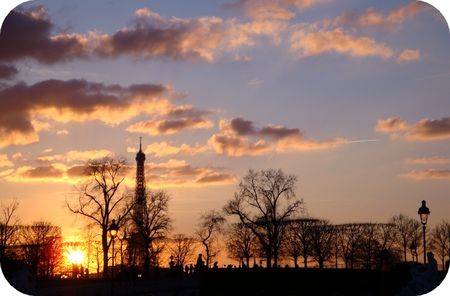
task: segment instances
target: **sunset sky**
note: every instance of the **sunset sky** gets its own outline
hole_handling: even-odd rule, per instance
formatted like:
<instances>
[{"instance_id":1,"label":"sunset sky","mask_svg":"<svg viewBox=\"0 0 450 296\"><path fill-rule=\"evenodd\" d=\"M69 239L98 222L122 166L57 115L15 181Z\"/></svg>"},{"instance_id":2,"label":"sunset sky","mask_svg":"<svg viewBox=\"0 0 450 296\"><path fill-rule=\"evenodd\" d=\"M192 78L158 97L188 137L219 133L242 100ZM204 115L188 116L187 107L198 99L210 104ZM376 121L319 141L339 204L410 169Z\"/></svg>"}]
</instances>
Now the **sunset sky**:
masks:
<instances>
[{"instance_id":1,"label":"sunset sky","mask_svg":"<svg viewBox=\"0 0 450 296\"><path fill-rule=\"evenodd\" d=\"M115 0L81 1L32 1L17 8L5 19L0 37L0 198L3 203L16 198L20 204L18 213L23 224L45 219L61 226L65 236L74 236L87 221L70 213L64 203L75 194L74 186L80 181L80 166L89 159L110 155L124 156L132 166L141 135L146 156L148 186L154 189L164 189L171 195L170 212L175 221L174 232L192 233L200 214L211 209L219 209L232 197L240 178L250 169L279 168L298 177L297 195L305 200L306 214L335 222L383 222L400 212L416 218L421 199L425 199L431 211L430 225L448 217L450 206L450 35L444 18L430 6L412 1L310 0L177 0L127 1ZM133 189L134 182L132 173L127 183Z\"/></svg>"}]
</instances>

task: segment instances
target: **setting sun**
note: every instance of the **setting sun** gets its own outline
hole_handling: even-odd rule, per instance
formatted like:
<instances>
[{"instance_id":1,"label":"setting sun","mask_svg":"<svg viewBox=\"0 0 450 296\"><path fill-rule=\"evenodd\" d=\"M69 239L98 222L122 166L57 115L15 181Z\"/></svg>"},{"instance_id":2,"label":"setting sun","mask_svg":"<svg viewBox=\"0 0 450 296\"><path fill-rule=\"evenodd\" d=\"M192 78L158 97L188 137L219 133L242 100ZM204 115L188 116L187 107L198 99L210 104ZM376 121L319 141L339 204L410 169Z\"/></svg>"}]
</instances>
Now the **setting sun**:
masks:
<instances>
[{"instance_id":1,"label":"setting sun","mask_svg":"<svg viewBox=\"0 0 450 296\"><path fill-rule=\"evenodd\" d=\"M67 258L70 263L73 264L81 264L84 260L84 254L81 250L77 249L70 249L67 254Z\"/></svg>"}]
</instances>

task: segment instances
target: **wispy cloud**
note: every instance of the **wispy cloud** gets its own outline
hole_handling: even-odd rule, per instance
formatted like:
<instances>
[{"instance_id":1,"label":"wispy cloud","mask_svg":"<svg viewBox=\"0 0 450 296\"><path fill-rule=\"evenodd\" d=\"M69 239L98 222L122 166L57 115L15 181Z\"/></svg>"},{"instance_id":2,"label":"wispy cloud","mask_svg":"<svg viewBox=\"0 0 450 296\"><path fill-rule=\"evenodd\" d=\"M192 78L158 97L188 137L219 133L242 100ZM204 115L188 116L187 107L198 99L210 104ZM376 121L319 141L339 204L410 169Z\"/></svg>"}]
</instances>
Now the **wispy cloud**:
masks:
<instances>
[{"instance_id":1,"label":"wispy cloud","mask_svg":"<svg viewBox=\"0 0 450 296\"><path fill-rule=\"evenodd\" d=\"M450 180L450 170L442 170L430 169L428 170L413 170L405 174L401 175L401 176L409 178L420 181L425 180Z\"/></svg>"},{"instance_id":2,"label":"wispy cloud","mask_svg":"<svg viewBox=\"0 0 450 296\"><path fill-rule=\"evenodd\" d=\"M433 157L412 158L406 158L404 162L408 164L423 165L439 165L450 164L450 158L446 158L435 156L431 156Z\"/></svg>"}]
</instances>

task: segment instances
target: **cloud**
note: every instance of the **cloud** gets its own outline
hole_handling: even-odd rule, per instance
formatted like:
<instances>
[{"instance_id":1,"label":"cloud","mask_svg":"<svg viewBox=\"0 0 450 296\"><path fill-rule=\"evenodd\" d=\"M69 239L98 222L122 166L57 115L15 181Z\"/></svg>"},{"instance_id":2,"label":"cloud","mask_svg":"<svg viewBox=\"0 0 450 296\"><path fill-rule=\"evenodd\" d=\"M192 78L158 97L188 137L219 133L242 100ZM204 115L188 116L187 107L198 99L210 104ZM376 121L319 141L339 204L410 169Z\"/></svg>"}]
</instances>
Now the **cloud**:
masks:
<instances>
[{"instance_id":1,"label":"cloud","mask_svg":"<svg viewBox=\"0 0 450 296\"><path fill-rule=\"evenodd\" d=\"M0 38L0 61L12 61L25 58L32 58L42 63L51 64L71 59L85 57L87 54L87 41L85 37L77 34L64 34L50 35L55 28L54 24L50 20L45 10L41 5L27 10L15 10L11 11L4 21Z\"/></svg>"},{"instance_id":2,"label":"cloud","mask_svg":"<svg viewBox=\"0 0 450 296\"><path fill-rule=\"evenodd\" d=\"M164 142L153 143L147 146L144 150L145 153L157 157L162 157L183 154L194 155L203 153L211 149L206 145L198 145L192 146L185 144L180 145L182 146L173 146L168 143L163 141ZM137 149L129 147L127 151L135 153Z\"/></svg>"},{"instance_id":3,"label":"cloud","mask_svg":"<svg viewBox=\"0 0 450 296\"><path fill-rule=\"evenodd\" d=\"M421 140L425 141L430 140L444 140L450 138L450 117L446 117L441 119L435 120L423 119L419 121L412 126L410 128L406 136L409 140Z\"/></svg>"},{"instance_id":4,"label":"cloud","mask_svg":"<svg viewBox=\"0 0 450 296\"><path fill-rule=\"evenodd\" d=\"M162 118L154 120L141 121L131 125L127 129L128 132L135 133L142 133L152 135L159 135L163 134L165 135L174 134L188 128L197 129L208 129L213 127L213 123L203 117L206 115L211 113L210 112L193 108L192 106L179 106L169 110L163 114Z\"/></svg>"},{"instance_id":5,"label":"cloud","mask_svg":"<svg viewBox=\"0 0 450 296\"><path fill-rule=\"evenodd\" d=\"M414 158L409 158L405 159L405 163L409 164L428 165L432 164L433 165L441 165L448 164L450 163L450 159L436 156L431 156L433 157Z\"/></svg>"},{"instance_id":6,"label":"cloud","mask_svg":"<svg viewBox=\"0 0 450 296\"><path fill-rule=\"evenodd\" d=\"M1 171L0 172L0 178L2 178L6 177L10 175L14 172L14 169L9 169Z\"/></svg>"},{"instance_id":7,"label":"cloud","mask_svg":"<svg viewBox=\"0 0 450 296\"><path fill-rule=\"evenodd\" d=\"M146 165L146 175L149 181L149 187L168 187L191 186L195 187L198 186L223 185L232 184L237 181L236 175L223 168L211 166L199 167L192 166L188 164L183 160L176 160L172 159L163 163L155 163L151 162Z\"/></svg>"},{"instance_id":8,"label":"cloud","mask_svg":"<svg viewBox=\"0 0 450 296\"><path fill-rule=\"evenodd\" d=\"M302 132L297 128L291 129L283 126L271 125L267 125L259 129L254 127L254 122L245 119L238 117L231 120L228 124L222 121L221 128L224 131L241 136L252 135L266 137L271 137L277 139L292 136L302 136Z\"/></svg>"},{"instance_id":9,"label":"cloud","mask_svg":"<svg viewBox=\"0 0 450 296\"><path fill-rule=\"evenodd\" d=\"M207 16L192 18L164 17L148 8L141 8L135 11L131 25L122 28L112 33L105 33L98 31L93 31L83 34L62 32L52 35L56 28L43 7L39 6L28 10L18 10L12 11L5 21L0 38L0 61L12 61L29 58L45 64L52 64L75 59L104 58L116 58L122 56L127 56L140 59L167 58L178 60L200 60L208 62L215 62L217 57L225 53L232 52L239 55L236 49L255 45L254 37L261 36L270 36L279 43L279 34L287 25L286 21L292 13L283 8L267 11L267 7L259 10L258 17L246 22L239 21L235 18L225 19L214 16ZM248 62L248 56L241 59Z\"/></svg>"},{"instance_id":10,"label":"cloud","mask_svg":"<svg viewBox=\"0 0 450 296\"><path fill-rule=\"evenodd\" d=\"M86 151L72 150L67 152L63 154L59 154L40 156L36 157L36 160L49 162L56 161L74 162L79 161L86 161L94 159L100 159L106 157L114 155L110 150L102 149L100 150L84 150Z\"/></svg>"},{"instance_id":11,"label":"cloud","mask_svg":"<svg viewBox=\"0 0 450 296\"><path fill-rule=\"evenodd\" d=\"M12 155L13 160L18 160L23 159L23 156L21 152L17 152Z\"/></svg>"},{"instance_id":12,"label":"cloud","mask_svg":"<svg viewBox=\"0 0 450 296\"><path fill-rule=\"evenodd\" d=\"M354 57L378 57L384 59L388 59L394 56L394 51L386 45L378 42L370 37L358 37L352 36L347 33L341 28L337 28L329 30L310 31L310 30L301 27L292 33L290 41L290 51L299 56L300 57L308 57L320 55L333 52L341 54L345 54Z\"/></svg>"},{"instance_id":13,"label":"cloud","mask_svg":"<svg viewBox=\"0 0 450 296\"><path fill-rule=\"evenodd\" d=\"M31 167L33 166L23 166L18 168L14 171L8 175L3 177L6 181L16 183L66 183L75 184L79 182L85 176L77 175L71 175L67 173L74 168L70 168L60 163L53 163L53 164Z\"/></svg>"},{"instance_id":14,"label":"cloud","mask_svg":"<svg viewBox=\"0 0 450 296\"><path fill-rule=\"evenodd\" d=\"M288 138L278 142L276 145L276 151L280 152L291 151L301 151L305 152L312 151L328 150L337 148L343 145L348 143L348 141L342 138L340 138L324 141L302 140L298 138Z\"/></svg>"},{"instance_id":15,"label":"cloud","mask_svg":"<svg viewBox=\"0 0 450 296\"><path fill-rule=\"evenodd\" d=\"M397 61L401 63L402 62L408 62L417 61L421 59L421 54L419 50L418 50L407 49L402 52L401 53L398 58Z\"/></svg>"},{"instance_id":16,"label":"cloud","mask_svg":"<svg viewBox=\"0 0 450 296\"><path fill-rule=\"evenodd\" d=\"M331 2L334 0L281 0L285 3L287 3L295 6L299 9L302 10L311 7L329 2Z\"/></svg>"},{"instance_id":17,"label":"cloud","mask_svg":"<svg viewBox=\"0 0 450 296\"><path fill-rule=\"evenodd\" d=\"M226 185L235 183L238 180L235 174L224 168L212 166L193 166L182 160L177 160L171 159L166 162L156 163L154 162L146 163L145 170L147 181L147 186L154 188L181 187L191 187L221 185ZM56 183L75 184L86 181L87 177L84 164L76 164L69 166L55 160L49 160L48 164L35 166L23 166L18 168L0 172L0 177L9 182L20 183ZM130 187L134 187L135 183L135 167L128 165L123 167L122 173L125 178L124 184Z\"/></svg>"},{"instance_id":18,"label":"cloud","mask_svg":"<svg viewBox=\"0 0 450 296\"><path fill-rule=\"evenodd\" d=\"M41 167L29 168L22 168L20 171L20 175L21 175L26 178L34 178L38 179L47 178L57 178L62 176L63 175L63 171L52 166L39 166Z\"/></svg>"},{"instance_id":19,"label":"cloud","mask_svg":"<svg viewBox=\"0 0 450 296\"><path fill-rule=\"evenodd\" d=\"M13 78L18 72L18 71L15 67L10 65L0 64L0 80L5 80Z\"/></svg>"},{"instance_id":20,"label":"cloud","mask_svg":"<svg viewBox=\"0 0 450 296\"><path fill-rule=\"evenodd\" d=\"M0 167L11 167L15 165L11 162L6 154L0 154Z\"/></svg>"},{"instance_id":21,"label":"cloud","mask_svg":"<svg viewBox=\"0 0 450 296\"><path fill-rule=\"evenodd\" d=\"M81 80L70 80L66 81L56 80L46 80L30 85L20 83L0 89L0 148L10 145L24 145L39 141L38 132L50 128L49 120L60 122L81 122L93 120L97 120L110 125L115 125L141 114L162 114L173 108L170 102L165 96L170 96L172 91L170 87L162 85L143 84L124 87L115 84L109 85Z\"/></svg>"},{"instance_id":22,"label":"cloud","mask_svg":"<svg viewBox=\"0 0 450 296\"><path fill-rule=\"evenodd\" d=\"M123 28L110 35L106 34L101 34L95 36L96 42L94 49L94 54L103 57L116 57L122 55L126 55L145 58L166 57L170 57L176 59L200 59L213 62L215 52L224 40L224 23L222 19L217 17L203 17L192 19L182 19L176 18L166 19L158 14L146 8L140 9L136 13L137 19L133 27Z\"/></svg>"},{"instance_id":23,"label":"cloud","mask_svg":"<svg viewBox=\"0 0 450 296\"><path fill-rule=\"evenodd\" d=\"M263 84L264 82L264 81L257 78L253 78L255 79L250 80L247 84L252 87L257 87Z\"/></svg>"},{"instance_id":24,"label":"cloud","mask_svg":"<svg viewBox=\"0 0 450 296\"><path fill-rule=\"evenodd\" d=\"M440 170L431 169L427 170L413 170L401 176L409 178L416 180L420 180L418 181L425 180L433 179L440 180L450 180L450 170Z\"/></svg>"},{"instance_id":25,"label":"cloud","mask_svg":"<svg viewBox=\"0 0 450 296\"><path fill-rule=\"evenodd\" d=\"M61 129L63 130L59 130L55 133L58 135L69 135L69 131L66 129Z\"/></svg>"},{"instance_id":26,"label":"cloud","mask_svg":"<svg viewBox=\"0 0 450 296\"><path fill-rule=\"evenodd\" d=\"M229 121L220 120L220 132L212 136L208 142L216 153L234 157L264 155L270 153L276 153L296 151L313 151L333 149L349 142L344 139L334 139L326 141L317 141L304 138L304 134L299 128L289 128L277 125L267 125L260 128L255 127L253 122L242 118L235 118Z\"/></svg>"},{"instance_id":27,"label":"cloud","mask_svg":"<svg viewBox=\"0 0 450 296\"><path fill-rule=\"evenodd\" d=\"M382 119L378 120L376 125L375 127L375 131L385 133L389 133L404 130L407 128L407 123L403 119L396 117L392 117L390 118Z\"/></svg>"},{"instance_id":28,"label":"cloud","mask_svg":"<svg viewBox=\"0 0 450 296\"><path fill-rule=\"evenodd\" d=\"M286 21L291 19L295 16L294 12L293 12L286 7L283 2L279 1L267 0L240 0L240 1L225 5L225 7L242 11L248 16L253 19L260 20L274 19Z\"/></svg>"},{"instance_id":29,"label":"cloud","mask_svg":"<svg viewBox=\"0 0 450 296\"><path fill-rule=\"evenodd\" d=\"M390 134L392 139L401 139L411 141L424 141L445 140L450 139L450 116L435 120L424 118L413 124L407 124L402 118L391 118L379 120L375 128L376 131ZM383 127L383 123L386 123L386 128ZM388 127L390 122L392 122L392 126Z\"/></svg>"},{"instance_id":30,"label":"cloud","mask_svg":"<svg viewBox=\"0 0 450 296\"><path fill-rule=\"evenodd\" d=\"M177 133L183 130L188 128L201 129L210 128L213 126L211 122L207 120L200 118L183 118L185 119L169 120L152 120L139 122L132 125L127 128L127 131L133 133L142 133L152 135L159 135L163 134L168 135Z\"/></svg>"},{"instance_id":31,"label":"cloud","mask_svg":"<svg viewBox=\"0 0 450 296\"><path fill-rule=\"evenodd\" d=\"M262 140L259 140L254 143L250 143L248 139L239 136L219 134L215 134L209 139L209 143L218 154L236 157L245 156L247 155L252 156L261 155L269 153L273 150L271 146Z\"/></svg>"},{"instance_id":32,"label":"cloud","mask_svg":"<svg viewBox=\"0 0 450 296\"><path fill-rule=\"evenodd\" d=\"M393 28L413 18L419 13L430 7L418 1L410 1L409 3L392 9L384 13L380 12L372 7L361 13L353 12L347 12L336 18L334 21L337 25L349 25L353 27L378 27Z\"/></svg>"},{"instance_id":33,"label":"cloud","mask_svg":"<svg viewBox=\"0 0 450 296\"><path fill-rule=\"evenodd\" d=\"M292 19L295 15L295 11L291 8L296 8L297 10L301 10L331 1L332 0L241 0L229 4L225 4L225 7L229 8L243 11L246 15L254 19L277 19L286 21Z\"/></svg>"}]
</instances>

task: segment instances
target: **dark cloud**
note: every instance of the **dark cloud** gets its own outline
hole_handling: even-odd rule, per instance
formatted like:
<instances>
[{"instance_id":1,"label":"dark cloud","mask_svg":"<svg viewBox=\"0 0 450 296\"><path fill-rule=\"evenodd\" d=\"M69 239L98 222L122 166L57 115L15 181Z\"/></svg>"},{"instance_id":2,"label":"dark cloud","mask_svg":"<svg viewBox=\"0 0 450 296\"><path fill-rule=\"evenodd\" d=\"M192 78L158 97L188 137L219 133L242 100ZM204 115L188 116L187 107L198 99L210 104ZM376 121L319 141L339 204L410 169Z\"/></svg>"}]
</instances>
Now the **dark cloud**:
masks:
<instances>
[{"instance_id":1,"label":"dark cloud","mask_svg":"<svg viewBox=\"0 0 450 296\"><path fill-rule=\"evenodd\" d=\"M297 128L290 129L283 126L267 125L259 129L255 128L254 123L251 121L239 117L231 120L229 126L233 132L237 135L242 136L253 135L255 136L270 137L277 139L293 136L302 136L301 131Z\"/></svg>"},{"instance_id":2,"label":"dark cloud","mask_svg":"<svg viewBox=\"0 0 450 296\"><path fill-rule=\"evenodd\" d=\"M169 118L199 118L204 116L209 115L213 112L210 111L197 109L192 107L193 106L179 106L169 111L166 115Z\"/></svg>"},{"instance_id":3,"label":"dark cloud","mask_svg":"<svg viewBox=\"0 0 450 296\"><path fill-rule=\"evenodd\" d=\"M446 117L436 120L422 119L411 127L411 129L409 132L409 136L414 139L423 140L433 140L450 139L450 117Z\"/></svg>"},{"instance_id":4,"label":"dark cloud","mask_svg":"<svg viewBox=\"0 0 450 296\"><path fill-rule=\"evenodd\" d=\"M230 127L233 131L235 133L238 135L245 135L254 134L256 131L253 125L253 122L239 117L235 118L230 121Z\"/></svg>"},{"instance_id":5,"label":"dark cloud","mask_svg":"<svg viewBox=\"0 0 450 296\"><path fill-rule=\"evenodd\" d=\"M21 175L26 178L59 178L63 176L63 171L56 168L50 165L51 166L41 166L33 168L28 169L21 172Z\"/></svg>"},{"instance_id":6,"label":"dark cloud","mask_svg":"<svg viewBox=\"0 0 450 296\"><path fill-rule=\"evenodd\" d=\"M235 118L230 121L220 120L220 132L214 135L209 139L209 143L216 153L229 156L238 157L247 155L251 156L260 155L276 152L297 151L315 151L333 149L347 143L345 139L339 138L323 141L318 141L305 139L302 131L297 128L288 128L283 126L267 125L261 128L255 127L252 121L246 120L242 118Z\"/></svg>"},{"instance_id":7,"label":"dark cloud","mask_svg":"<svg viewBox=\"0 0 450 296\"><path fill-rule=\"evenodd\" d=\"M65 34L50 36L51 32L55 29L53 24L48 17L43 7L36 7L29 10L13 10L6 18L3 24L0 36L0 61L11 61L24 58L33 58L42 63L51 64L70 59L84 57L86 56L86 45L81 36Z\"/></svg>"},{"instance_id":8,"label":"dark cloud","mask_svg":"<svg viewBox=\"0 0 450 296\"><path fill-rule=\"evenodd\" d=\"M209 128L213 126L212 122L206 119L204 116L212 113L211 112L203 110L196 109L191 106L180 106L170 109L162 118L155 120L150 120L138 122L128 127L127 131L134 133L143 133L152 135L169 134L177 133L185 129L190 128L200 129L205 128Z\"/></svg>"},{"instance_id":9,"label":"dark cloud","mask_svg":"<svg viewBox=\"0 0 450 296\"><path fill-rule=\"evenodd\" d=\"M66 174L70 177L77 177L75 178L83 177L87 175L86 170L86 166L84 165L77 165L72 167L68 169L67 168Z\"/></svg>"},{"instance_id":10,"label":"dark cloud","mask_svg":"<svg viewBox=\"0 0 450 296\"><path fill-rule=\"evenodd\" d=\"M0 89L0 147L15 144L27 144L37 141L36 132L39 128L33 122L33 118L37 115L61 122L76 121L99 120L109 124L117 124L139 114L153 111L166 112L168 102L159 97L167 91L167 87L160 85L135 85L128 87L122 87L118 85L108 85L80 80L70 80L66 81L56 80L46 80L32 85L20 83Z\"/></svg>"},{"instance_id":11,"label":"dark cloud","mask_svg":"<svg viewBox=\"0 0 450 296\"><path fill-rule=\"evenodd\" d=\"M443 140L450 139L450 117L444 117L440 119L432 120L425 118L413 124L409 124L404 120L400 118L379 119L375 128L376 131L390 134L392 139L402 139L412 141L424 141Z\"/></svg>"},{"instance_id":12,"label":"dark cloud","mask_svg":"<svg viewBox=\"0 0 450 296\"><path fill-rule=\"evenodd\" d=\"M3 79L5 80L10 79L15 76L18 72L18 71L15 67L10 65L0 64L0 80Z\"/></svg>"},{"instance_id":13,"label":"dark cloud","mask_svg":"<svg viewBox=\"0 0 450 296\"><path fill-rule=\"evenodd\" d=\"M298 128L294 128L292 129L281 126L266 126L261 129L259 133L264 136L267 136L272 137L277 139L282 138L294 136L302 136L301 132Z\"/></svg>"}]
</instances>

